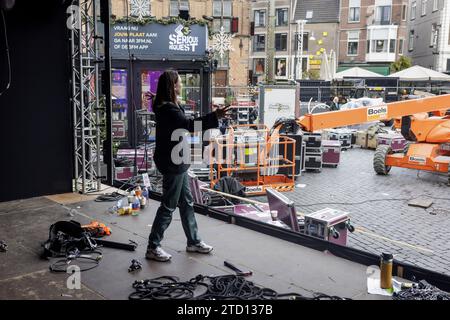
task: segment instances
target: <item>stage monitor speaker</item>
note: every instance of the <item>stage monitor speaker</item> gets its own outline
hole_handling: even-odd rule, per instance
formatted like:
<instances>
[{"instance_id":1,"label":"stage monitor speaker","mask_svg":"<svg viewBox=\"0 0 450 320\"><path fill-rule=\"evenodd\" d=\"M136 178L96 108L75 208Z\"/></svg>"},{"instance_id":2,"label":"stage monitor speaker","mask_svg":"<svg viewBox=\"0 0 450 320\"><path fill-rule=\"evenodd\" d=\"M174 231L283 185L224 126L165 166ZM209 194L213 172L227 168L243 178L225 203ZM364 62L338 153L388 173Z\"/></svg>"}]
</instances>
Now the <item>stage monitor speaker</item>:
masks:
<instances>
[{"instance_id":1,"label":"stage monitor speaker","mask_svg":"<svg viewBox=\"0 0 450 320\"><path fill-rule=\"evenodd\" d=\"M5 10L9 10L13 8L15 4L15 0L0 0L0 9Z\"/></svg>"}]
</instances>

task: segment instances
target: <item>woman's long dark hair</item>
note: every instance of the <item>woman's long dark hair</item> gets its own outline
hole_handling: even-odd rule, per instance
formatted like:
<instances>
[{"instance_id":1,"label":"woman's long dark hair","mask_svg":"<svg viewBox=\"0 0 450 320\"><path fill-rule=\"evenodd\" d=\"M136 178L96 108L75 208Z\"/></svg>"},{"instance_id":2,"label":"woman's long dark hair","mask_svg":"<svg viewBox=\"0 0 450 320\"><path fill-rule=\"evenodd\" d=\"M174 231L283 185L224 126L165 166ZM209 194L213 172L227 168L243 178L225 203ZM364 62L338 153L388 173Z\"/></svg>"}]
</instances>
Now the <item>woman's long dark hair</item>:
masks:
<instances>
[{"instance_id":1,"label":"woman's long dark hair","mask_svg":"<svg viewBox=\"0 0 450 320\"><path fill-rule=\"evenodd\" d=\"M156 95L154 102L154 107L158 107L166 102L170 102L177 103L177 97L175 91L175 85L178 81L178 77L179 77L178 73L174 70L167 70L163 72L159 78L158 83Z\"/></svg>"}]
</instances>

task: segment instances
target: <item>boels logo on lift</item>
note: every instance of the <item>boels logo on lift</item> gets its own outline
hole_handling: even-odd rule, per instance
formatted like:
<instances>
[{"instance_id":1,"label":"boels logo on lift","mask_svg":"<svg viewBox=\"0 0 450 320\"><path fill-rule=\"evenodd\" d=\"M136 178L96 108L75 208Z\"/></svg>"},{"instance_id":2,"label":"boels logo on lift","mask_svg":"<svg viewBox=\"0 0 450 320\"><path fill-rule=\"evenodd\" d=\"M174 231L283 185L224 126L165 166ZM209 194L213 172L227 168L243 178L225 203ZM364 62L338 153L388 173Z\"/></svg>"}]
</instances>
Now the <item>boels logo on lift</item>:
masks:
<instances>
[{"instance_id":1,"label":"boels logo on lift","mask_svg":"<svg viewBox=\"0 0 450 320\"><path fill-rule=\"evenodd\" d=\"M169 34L169 50L173 51L190 52L195 52L196 48L199 44L199 38L196 36L191 36L189 35L191 31L188 27L183 27L182 25L178 25L178 26L175 30L175 34Z\"/></svg>"},{"instance_id":2,"label":"boels logo on lift","mask_svg":"<svg viewBox=\"0 0 450 320\"><path fill-rule=\"evenodd\" d=\"M367 108L367 120L370 121L375 121L387 119L388 107L387 105L380 105L382 106L371 107Z\"/></svg>"},{"instance_id":3,"label":"boels logo on lift","mask_svg":"<svg viewBox=\"0 0 450 320\"><path fill-rule=\"evenodd\" d=\"M409 156L409 162L413 162L421 165L425 165L426 163L426 157L420 156Z\"/></svg>"},{"instance_id":4,"label":"boels logo on lift","mask_svg":"<svg viewBox=\"0 0 450 320\"><path fill-rule=\"evenodd\" d=\"M250 186L245 188L245 193L259 193L263 192L263 186Z\"/></svg>"}]
</instances>

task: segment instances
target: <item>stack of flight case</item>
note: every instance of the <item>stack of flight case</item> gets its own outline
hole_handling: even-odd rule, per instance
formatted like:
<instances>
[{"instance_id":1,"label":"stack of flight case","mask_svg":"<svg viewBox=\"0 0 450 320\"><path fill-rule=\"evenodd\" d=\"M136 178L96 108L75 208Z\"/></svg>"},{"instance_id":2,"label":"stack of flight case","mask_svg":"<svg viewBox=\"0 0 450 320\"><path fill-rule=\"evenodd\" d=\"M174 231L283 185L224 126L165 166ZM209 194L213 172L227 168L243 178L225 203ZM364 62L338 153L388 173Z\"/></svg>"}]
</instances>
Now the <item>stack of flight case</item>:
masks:
<instances>
[{"instance_id":1,"label":"stack of flight case","mask_svg":"<svg viewBox=\"0 0 450 320\"><path fill-rule=\"evenodd\" d=\"M321 133L304 133L304 140L306 145L305 156L305 170L312 170L321 171L322 167L322 137Z\"/></svg>"}]
</instances>

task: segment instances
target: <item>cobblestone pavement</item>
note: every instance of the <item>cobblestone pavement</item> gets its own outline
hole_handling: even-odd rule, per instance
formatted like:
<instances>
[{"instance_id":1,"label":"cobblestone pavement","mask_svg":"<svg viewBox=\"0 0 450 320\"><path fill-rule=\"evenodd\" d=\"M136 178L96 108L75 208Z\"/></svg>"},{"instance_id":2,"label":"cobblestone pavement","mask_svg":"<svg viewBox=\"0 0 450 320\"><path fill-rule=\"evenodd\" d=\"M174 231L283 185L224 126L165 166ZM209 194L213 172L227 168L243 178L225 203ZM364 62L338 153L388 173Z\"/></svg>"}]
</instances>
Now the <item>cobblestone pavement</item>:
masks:
<instances>
[{"instance_id":1,"label":"cobblestone pavement","mask_svg":"<svg viewBox=\"0 0 450 320\"><path fill-rule=\"evenodd\" d=\"M446 185L447 177L431 173L417 171L399 168L393 168L388 176L379 176L374 173L372 166L373 151L354 148L342 153L341 162L338 168L323 168L322 173L307 172L298 178L296 190L284 194L296 202L298 211L308 213L328 207L343 210L350 213L351 220L357 229L349 238L349 246L376 254L386 251L393 253L398 260L450 275L450 188ZM433 205L427 209L408 206L408 201L418 197L424 197L433 201Z\"/></svg>"}]
</instances>

